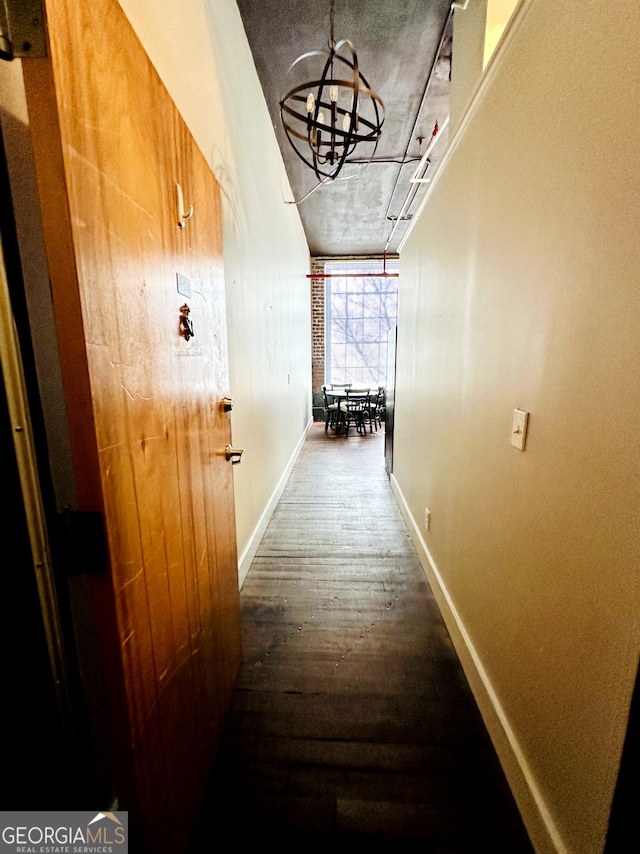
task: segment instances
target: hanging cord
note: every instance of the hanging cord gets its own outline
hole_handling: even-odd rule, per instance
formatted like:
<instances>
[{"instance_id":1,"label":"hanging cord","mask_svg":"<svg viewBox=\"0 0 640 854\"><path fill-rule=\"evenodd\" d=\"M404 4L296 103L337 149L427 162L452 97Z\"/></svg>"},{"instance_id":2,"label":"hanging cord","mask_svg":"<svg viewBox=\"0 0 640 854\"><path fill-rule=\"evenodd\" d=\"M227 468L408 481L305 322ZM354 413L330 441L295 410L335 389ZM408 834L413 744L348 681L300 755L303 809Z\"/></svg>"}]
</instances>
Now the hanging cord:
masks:
<instances>
[{"instance_id":1,"label":"hanging cord","mask_svg":"<svg viewBox=\"0 0 640 854\"><path fill-rule=\"evenodd\" d=\"M330 31L329 48L332 52L335 46L334 29L334 0L331 0L330 7Z\"/></svg>"},{"instance_id":2,"label":"hanging cord","mask_svg":"<svg viewBox=\"0 0 640 854\"><path fill-rule=\"evenodd\" d=\"M306 199L320 187L327 183L330 179L329 177L325 177L319 182L305 195L301 199L297 200L284 200L285 204L292 205L298 205L305 201Z\"/></svg>"}]
</instances>

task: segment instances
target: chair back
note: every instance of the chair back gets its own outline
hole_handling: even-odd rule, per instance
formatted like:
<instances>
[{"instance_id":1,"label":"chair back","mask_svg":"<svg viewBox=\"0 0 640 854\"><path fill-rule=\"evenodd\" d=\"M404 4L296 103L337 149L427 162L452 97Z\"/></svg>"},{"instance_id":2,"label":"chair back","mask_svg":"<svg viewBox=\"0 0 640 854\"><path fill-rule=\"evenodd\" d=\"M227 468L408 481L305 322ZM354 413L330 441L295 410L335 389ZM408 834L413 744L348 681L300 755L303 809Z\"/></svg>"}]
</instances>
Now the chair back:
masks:
<instances>
[{"instance_id":1,"label":"chair back","mask_svg":"<svg viewBox=\"0 0 640 854\"><path fill-rule=\"evenodd\" d=\"M331 383L330 386L331 389L347 389L351 388L352 384L353 383L347 383L341 384L335 383Z\"/></svg>"},{"instance_id":2,"label":"chair back","mask_svg":"<svg viewBox=\"0 0 640 854\"><path fill-rule=\"evenodd\" d=\"M346 388L346 404L348 409L368 409L370 404L370 393L369 389L360 389Z\"/></svg>"}]
</instances>

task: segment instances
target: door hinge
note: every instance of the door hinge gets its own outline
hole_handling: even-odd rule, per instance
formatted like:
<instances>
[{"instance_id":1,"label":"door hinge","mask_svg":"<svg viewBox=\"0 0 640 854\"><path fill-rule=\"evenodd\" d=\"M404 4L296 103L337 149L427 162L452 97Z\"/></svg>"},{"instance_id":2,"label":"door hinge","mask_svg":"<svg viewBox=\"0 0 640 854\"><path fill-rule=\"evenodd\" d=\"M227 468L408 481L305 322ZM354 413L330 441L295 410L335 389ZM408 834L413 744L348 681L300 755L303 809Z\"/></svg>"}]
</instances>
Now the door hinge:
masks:
<instances>
[{"instance_id":1,"label":"door hinge","mask_svg":"<svg viewBox=\"0 0 640 854\"><path fill-rule=\"evenodd\" d=\"M79 575L84 573L95 574L105 573L109 571L108 553L102 512L96 511L78 511L66 507L60 515L60 546L66 569L66 574L70 577Z\"/></svg>"},{"instance_id":2,"label":"door hinge","mask_svg":"<svg viewBox=\"0 0 640 854\"><path fill-rule=\"evenodd\" d=\"M41 0L0 0L0 58L9 61L15 58L34 57L43 57L47 55L43 5Z\"/></svg>"}]
</instances>

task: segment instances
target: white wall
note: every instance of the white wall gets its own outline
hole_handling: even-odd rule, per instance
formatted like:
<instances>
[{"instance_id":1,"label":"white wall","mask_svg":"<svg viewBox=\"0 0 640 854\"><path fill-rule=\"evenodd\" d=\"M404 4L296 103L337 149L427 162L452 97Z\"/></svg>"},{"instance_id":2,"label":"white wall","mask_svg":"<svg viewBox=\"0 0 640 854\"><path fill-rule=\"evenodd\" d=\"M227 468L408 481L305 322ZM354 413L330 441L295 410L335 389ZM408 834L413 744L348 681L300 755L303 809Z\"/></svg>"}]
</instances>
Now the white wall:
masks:
<instances>
[{"instance_id":1,"label":"white wall","mask_svg":"<svg viewBox=\"0 0 640 854\"><path fill-rule=\"evenodd\" d=\"M640 15L621 4L524 0L488 73L486 85L460 129L418 221L401 252L395 458L395 486L415 524L414 535L538 851L602 852L640 646L639 596L640 500L638 413L640 409L640 266L638 166ZM516 406L531 412L529 440L524 454L510 447L511 414ZM421 523L426 505L432 513L429 533Z\"/></svg>"},{"instance_id":2,"label":"white wall","mask_svg":"<svg viewBox=\"0 0 640 854\"><path fill-rule=\"evenodd\" d=\"M160 4L151 0L119 0L122 7L220 183L223 203L223 233L232 398L236 401L232 416L233 444L246 450L244 462L234 468L239 556L249 552L262 517L311 418L311 342L309 254L297 209L283 202L292 195L235 0L165 0Z\"/></svg>"}]
</instances>

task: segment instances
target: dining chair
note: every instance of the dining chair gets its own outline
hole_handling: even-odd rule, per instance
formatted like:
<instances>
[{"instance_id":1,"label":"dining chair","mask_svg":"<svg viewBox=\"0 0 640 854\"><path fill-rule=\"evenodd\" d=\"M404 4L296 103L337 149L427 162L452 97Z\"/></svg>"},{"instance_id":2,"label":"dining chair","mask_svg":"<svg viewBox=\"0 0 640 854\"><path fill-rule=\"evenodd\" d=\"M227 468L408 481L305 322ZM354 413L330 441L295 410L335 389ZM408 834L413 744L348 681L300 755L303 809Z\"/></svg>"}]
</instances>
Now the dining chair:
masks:
<instances>
[{"instance_id":1,"label":"dining chair","mask_svg":"<svg viewBox=\"0 0 640 854\"><path fill-rule=\"evenodd\" d=\"M347 383L341 384L335 383L331 383L330 385L330 389L345 389L350 388L352 387L352 383Z\"/></svg>"},{"instance_id":2,"label":"dining chair","mask_svg":"<svg viewBox=\"0 0 640 854\"><path fill-rule=\"evenodd\" d=\"M337 431L342 424L343 416L339 400L333 403L329 403L327 393L327 388L324 384L322 388L324 404L325 430L327 434L330 426L334 428Z\"/></svg>"},{"instance_id":3,"label":"dining chair","mask_svg":"<svg viewBox=\"0 0 640 854\"><path fill-rule=\"evenodd\" d=\"M359 433L366 433L365 418L369 414L370 404L370 393L368 389L357 389L347 388L345 400L340 404L344 420L345 434L348 438L349 425L353 423Z\"/></svg>"},{"instance_id":4,"label":"dining chair","mask_svg":"<svg viewBox=\"0 0 640 854\"><path fill-rule=\"evenodd\" d=\"M375 398L371 400L370 404L369 415L370 432L372 432L372 426L375 427L376 432L382 425L382 418L384 414L385 404L385 395L386 391L384 387L379 386Z\"/></svg>"}]
</instances>

